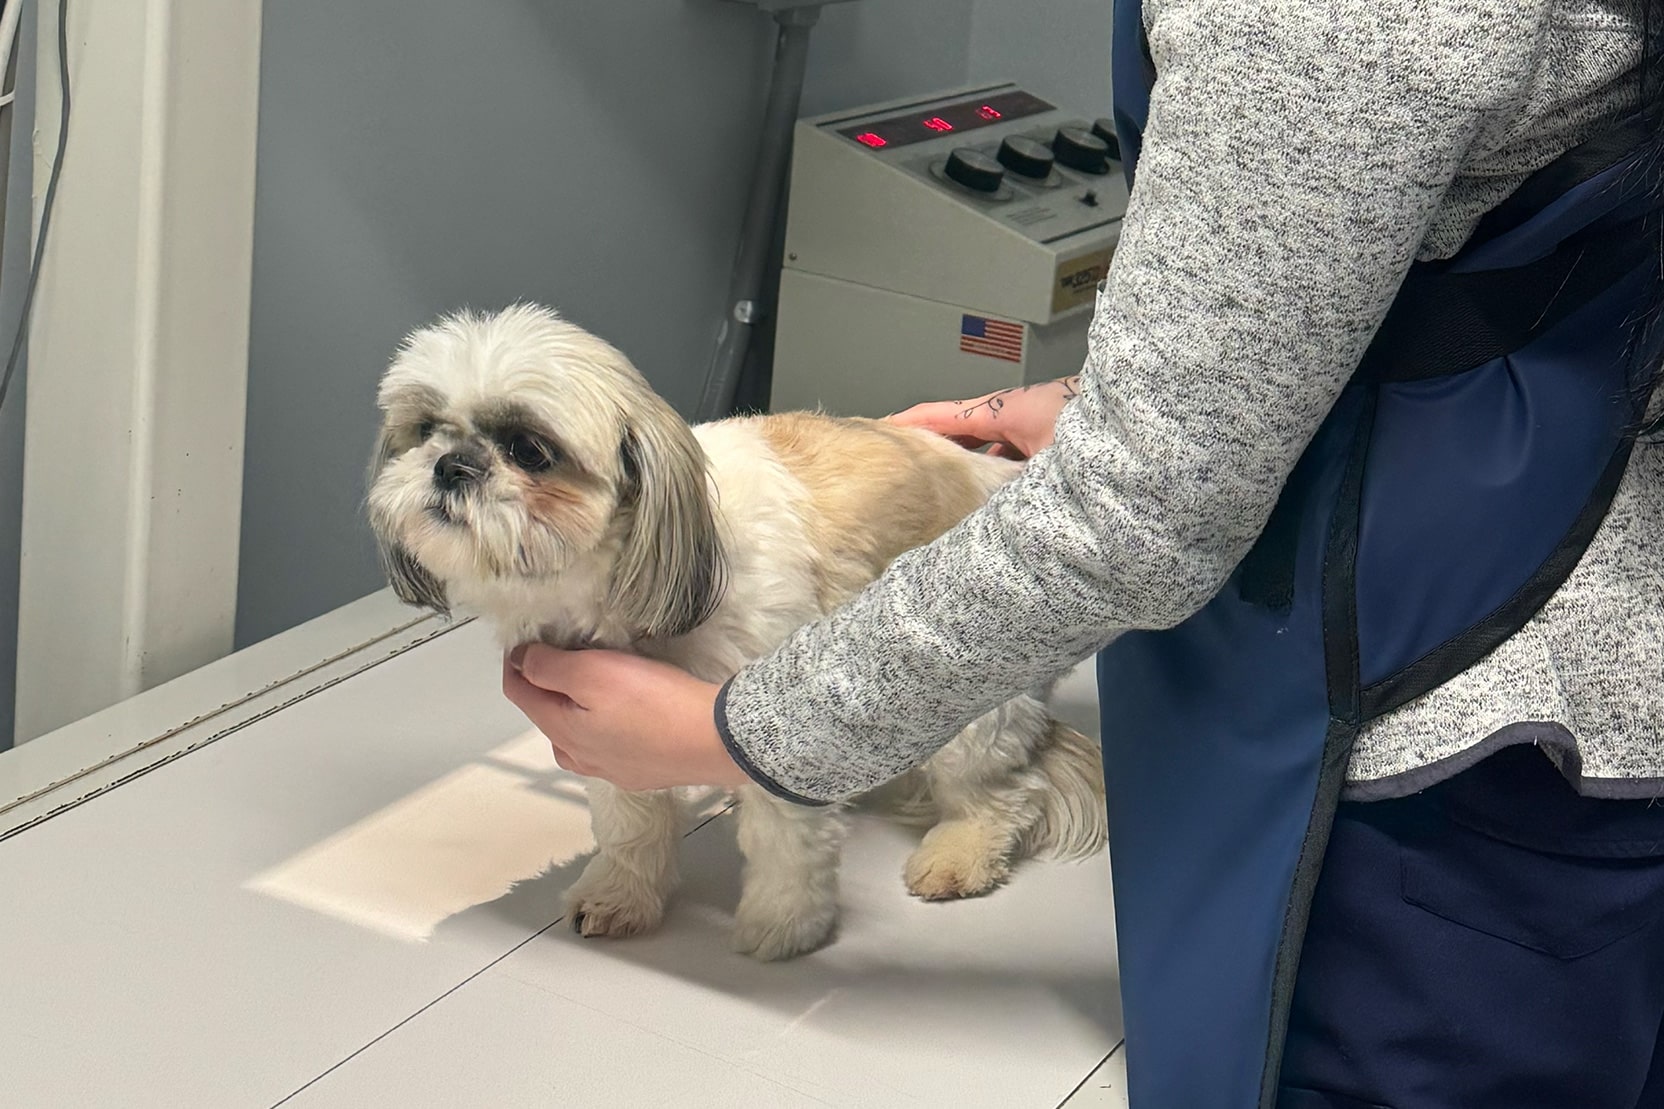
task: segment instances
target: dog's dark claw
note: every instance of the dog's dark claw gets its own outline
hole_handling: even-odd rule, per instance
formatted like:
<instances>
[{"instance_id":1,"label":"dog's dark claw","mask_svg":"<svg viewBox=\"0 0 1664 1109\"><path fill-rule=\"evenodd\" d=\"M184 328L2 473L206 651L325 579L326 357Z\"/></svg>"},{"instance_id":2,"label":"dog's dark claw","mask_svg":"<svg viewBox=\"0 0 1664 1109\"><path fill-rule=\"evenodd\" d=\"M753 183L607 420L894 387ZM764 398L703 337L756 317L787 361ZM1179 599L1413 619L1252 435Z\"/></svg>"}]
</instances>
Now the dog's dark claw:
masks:
<instances>
[{"instance_id":1,"label":"dog's dark claw","mask_svg":"<svg viewBox=\"0 0 1664 1109\"><path fill-rule=\"evenodd\" d=\"M583 925L585 920L585 914L581 913L574 913L572 918L571 925L572 929L575 933L582 934Z\"/></svg>"}]
</instances>

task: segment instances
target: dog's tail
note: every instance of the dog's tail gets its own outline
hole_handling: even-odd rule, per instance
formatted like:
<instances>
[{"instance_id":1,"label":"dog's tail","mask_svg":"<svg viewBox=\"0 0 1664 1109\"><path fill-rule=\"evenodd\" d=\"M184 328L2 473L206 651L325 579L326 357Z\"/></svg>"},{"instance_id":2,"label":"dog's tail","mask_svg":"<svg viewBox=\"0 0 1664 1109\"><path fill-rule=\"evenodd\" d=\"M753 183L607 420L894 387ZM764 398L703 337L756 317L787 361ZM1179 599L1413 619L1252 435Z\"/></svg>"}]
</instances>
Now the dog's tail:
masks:
<instances>
[{"instance_id":1,"label":"dog's tail","mask_svg":"<svg viewBox=\"0 0 1664 1109\"><path fill-rule=\"evenodd\" d=\"M1094 856L1106 846L1107 831L1101 747L1079 731L1053 719L1044 748L1038 754L1037 764L1049 787L1038 792L1040 815L1029 836L1031 853L1061 860L1078 860Z\"/></svg>"}]
</instances>

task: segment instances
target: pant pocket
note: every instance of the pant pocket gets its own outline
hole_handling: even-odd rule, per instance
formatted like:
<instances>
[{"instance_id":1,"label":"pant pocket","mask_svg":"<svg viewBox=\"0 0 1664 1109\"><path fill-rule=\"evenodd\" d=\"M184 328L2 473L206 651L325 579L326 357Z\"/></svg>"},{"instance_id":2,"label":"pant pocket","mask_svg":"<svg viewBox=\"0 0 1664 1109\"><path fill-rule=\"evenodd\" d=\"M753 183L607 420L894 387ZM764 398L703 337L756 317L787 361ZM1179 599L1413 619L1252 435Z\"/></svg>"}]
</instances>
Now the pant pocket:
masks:
<instances>
[{"instance_id":1,"label":"pant pocket","mask_svg":"<svg viewBox=\"0 0 1664 1109\"><path fill-rule=\"evenodd\" d=\"M1549 854L1490 839L1468 829L1448 824L1443 831L1466 840L1459 852L1441 844L1436 855L1402 845L1402 898L1409 904L1452 923L1556 959L1571 960L1589 956L1650 925L1664 915L1664 860L1581 858Z\"/></svg>"}]
</instances>

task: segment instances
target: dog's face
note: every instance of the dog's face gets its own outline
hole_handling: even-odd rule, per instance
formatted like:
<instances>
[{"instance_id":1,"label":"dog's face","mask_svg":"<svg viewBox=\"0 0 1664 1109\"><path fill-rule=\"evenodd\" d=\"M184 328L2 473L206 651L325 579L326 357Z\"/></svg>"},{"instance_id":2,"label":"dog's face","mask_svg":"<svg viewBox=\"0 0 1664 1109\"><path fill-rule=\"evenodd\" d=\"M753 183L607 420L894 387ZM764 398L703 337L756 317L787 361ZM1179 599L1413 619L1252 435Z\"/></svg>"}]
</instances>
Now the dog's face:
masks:
<instances>
[{"instance_id":1,"label":"dog's face","mask_svg":"<svg viewBox=\"0 0 1664 1109\"><path fill-rule=\"evenodd\" d=\"M546 594L568 580L596 589L595 605L639 638L681 634L705 620L719 597L723 560L705 479L705 459L689 429L614 347L541 307L517 306L492 315L457 315L420 330L407 339L382 381L378 401L384 419L371 475L369 514L393 588L408 603L446 610L454 590L500 588Z\"/></svg>"}]
</instances>

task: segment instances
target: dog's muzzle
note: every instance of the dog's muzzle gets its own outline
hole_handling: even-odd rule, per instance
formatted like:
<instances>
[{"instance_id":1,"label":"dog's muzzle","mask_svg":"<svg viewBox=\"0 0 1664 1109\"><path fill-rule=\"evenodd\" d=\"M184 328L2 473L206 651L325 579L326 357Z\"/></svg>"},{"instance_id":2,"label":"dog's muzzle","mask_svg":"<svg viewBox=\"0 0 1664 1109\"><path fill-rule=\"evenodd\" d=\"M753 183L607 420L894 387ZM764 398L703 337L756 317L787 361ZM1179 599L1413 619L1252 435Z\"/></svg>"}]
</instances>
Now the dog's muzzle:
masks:
<instances>
[{"instance_id":1,"label":"dog's muzzle","mask_svg":"<svg viewBox=\"0 0 1664 1109\"><path fill-rule=\"evenodd\" d=\"M434 482L437 488L445 492L455 492L463 490L477 482L485 474L488 464L485 459L460 451L452 451L441 456L434 464Z\"/></svg>"}]
</instances>

